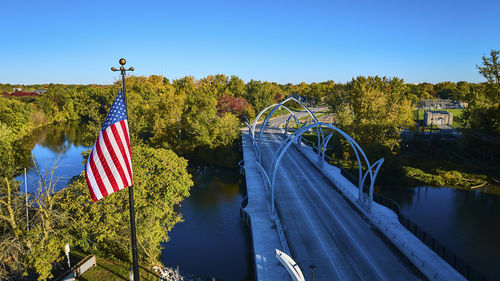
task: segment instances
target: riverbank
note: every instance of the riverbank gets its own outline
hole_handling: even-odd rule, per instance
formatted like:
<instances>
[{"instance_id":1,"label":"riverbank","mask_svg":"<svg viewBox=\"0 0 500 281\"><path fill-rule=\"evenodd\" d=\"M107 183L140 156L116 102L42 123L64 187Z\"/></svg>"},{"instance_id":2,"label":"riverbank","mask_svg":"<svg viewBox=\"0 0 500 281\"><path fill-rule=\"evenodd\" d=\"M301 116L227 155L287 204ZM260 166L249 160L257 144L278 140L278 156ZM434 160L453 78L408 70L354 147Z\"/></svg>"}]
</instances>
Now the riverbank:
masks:
<instances>
[{"instance_id":1,"label":"riverbank","mask_svg":"<svg viewBox=\"0 0 500 281\"><path fill-rule=\"evenodd\" d=\"M108 259L100 257L96 257L97 261L96 266L86 272L75 280L82 281L99 281L122 280L129 280L130 268L130 263L112 259ZM159 280L164 281L211 281L211 278L205 278L191 274L178 271L180 270L169 267L154 265L155 266L139 265L139 274L141 280L151 281L155 281Z\"/></svg>"},{"instance_id":2,"label":"riverbank","mask_svg":"<svg viewBox=\"0 0 500 281\"><path fill-rule=\"evenodd\" d=\"M162 280L167 281L205 281L214 280L214 278L204 278L190 274L181 273L177 267L176 269L164 266L152 266L152 270L160 276Z\"/></svg>"},{"instance_id":3,"label":"riverbank","mask_svg":"<svg viewBox=\"0 0 500 281\"><path fill-rule=\"evenodd\" d=\"M396 156L400 159L401 164L404 168L406 175L410 180L409 182L410 186L422 186L422 185L439 187L443 186L454 188L469 190L478 190L484 192L495 194L500 194L500 164L498 161L486 158L475 152L470 149L467 144L460 141L440 141L428 143L415 142L404 142L400 154Z\"/></svg>"}]
</instances>

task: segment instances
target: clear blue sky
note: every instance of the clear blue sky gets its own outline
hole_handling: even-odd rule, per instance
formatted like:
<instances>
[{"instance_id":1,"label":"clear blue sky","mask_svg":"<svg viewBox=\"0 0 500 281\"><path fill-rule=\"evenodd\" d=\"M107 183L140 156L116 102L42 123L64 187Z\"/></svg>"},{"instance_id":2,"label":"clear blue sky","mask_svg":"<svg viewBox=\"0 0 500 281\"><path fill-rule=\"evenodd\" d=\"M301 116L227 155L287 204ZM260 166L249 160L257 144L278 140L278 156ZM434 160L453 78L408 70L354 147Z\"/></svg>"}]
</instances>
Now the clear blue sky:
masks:
<instances>
[{"instance_id":1,"label":"clear blue sky","mask_svg":"<svg viewBox=\"0 0 500 281\"><path fill-rule=\"evenodd\" d=\"M237 75L246 81L252 79L288 83L310 82L330 80L345 82L358 75L397 76L411 83L421 82L460 81L483 82L475 67L491 49L500 49L500 1L427 1L270 1L118 1L110 0L92 1L78 0L20 1L3 1L0 22L0 83L88 83L109 84L119 77L108 69L112 66L118 66L118 59L123 56L136 70L135 75L162 74L170 79L190 75L200 78L212 74Z\"/></svg>"}]
</instances>

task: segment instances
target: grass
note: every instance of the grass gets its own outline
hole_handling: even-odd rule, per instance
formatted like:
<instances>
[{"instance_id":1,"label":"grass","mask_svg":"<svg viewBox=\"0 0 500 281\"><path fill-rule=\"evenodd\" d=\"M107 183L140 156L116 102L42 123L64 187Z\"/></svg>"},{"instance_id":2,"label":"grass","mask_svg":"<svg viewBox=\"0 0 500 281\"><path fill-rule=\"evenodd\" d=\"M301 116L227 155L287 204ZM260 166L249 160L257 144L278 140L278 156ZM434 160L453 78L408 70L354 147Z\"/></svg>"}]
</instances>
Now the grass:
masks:
<instances>
[{"instance_id":1,"label":"grass","mask_svg":"<svg viewBox=\"0 0 500 281\"><path fill-rule=\"evenodd\" d=\"M445 185L447 186L467 188L481 183L487 181L490 187L489 193L500 193L500 188L492 179L498 177L498 172L500 168L498 161L488 161L477 156L472 152L467 151L459 142L448 142L426 146L409 143L409 149L404 149L399 156L409 176L422 182L437 186Z\"/></svg>"},{"instance_id":2,"label":"grass","mask_svg":"<svg viewBox=\"0 0 500 281\"><path fill-rule=\"evenodd\" d=\"M97 257L97 266L90 269L76 280L83 281L112 281L116 280L129 281L129 267L131 267L131 264L118 260L107 259L101 257ZM153 272L151 271L149 266L145 265L139 265L140 280L148 280L152 281L161 280L161 278ZM79 252L73 252L72 253L77 256L81 256L82 260L86 255L86 254Z\"/></svg>"},{"instance_id":3,"label":"grass","mask_svg":"<svg viewBox=\"0 0 500 281\"><path fill-rule=\"evenodd\" d=\"M307 121L311 122L312 120L312 119L310 115L306 115L306 116L299 118L299 121L309 120ZM316 118L318 118L318 119L325 115L327 115L327 112L317 112L319 113L315 113Z\"/></svg>"},{"instance_id":4,"label":"grass","mask_svg":"<svg viewBox=\"0 0 500 281\"><path fill-rule=\"evenodd\" d=\"M419 169L411 167L405 167L408 176L423 183L432 185L433 186L447 186L463 188L470 188L481 187L487 184L487 177L484 175L469 174L467 173L454 170L450 170L432 169L432 173L427 173Z\"/></svg>"},{"instance_id":5,"label":"grass","mask_svg":"<svg viewBox=\"0 0 500 281\"><path fill-rule=\"evenodd\" d=\"M289 114L289 111L285 109L283 109L275 111L275 114L274 112L273 117L276 117ZM267 116L264 113L263 117Z\"/></svg>"},{"instance_id":6,"label":"grass","mask_svg":"<svg viewBox=\"0 0 500 281\"><path fill-rule=\"evenodd\" d=\"M273 118L280 116L289 114L289 110L288 112L286 109L283 109L275 111L272 117ZM261 116L260 120L257 121L262 122L266 119L265 118L270 111L269 109L269 111L265 113ZM255 118L254 118L250 120L250 124L254 124L253 123L255 120Z\"/></svg>"}]
</instances>

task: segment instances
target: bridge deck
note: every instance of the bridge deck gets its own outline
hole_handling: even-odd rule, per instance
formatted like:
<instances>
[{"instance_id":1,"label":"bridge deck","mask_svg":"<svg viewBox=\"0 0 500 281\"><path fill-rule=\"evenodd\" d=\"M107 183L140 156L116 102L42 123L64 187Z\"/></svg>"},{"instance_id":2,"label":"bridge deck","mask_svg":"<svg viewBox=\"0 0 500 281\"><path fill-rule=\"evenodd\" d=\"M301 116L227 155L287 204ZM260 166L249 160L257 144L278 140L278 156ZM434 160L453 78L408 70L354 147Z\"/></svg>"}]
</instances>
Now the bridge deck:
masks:
<instances>
[{"instance_id":1,"label":"bridge deck","mask_svg":"<svg viewBox=\"0 0 500 281\"><path fill-rule=\"evenodd\" d=\"M292 256L299 265L308 280L311 275L310 265L316 266L314 273L316 280L419 280L426 279L392 244L337 192L332 188L331 183L324 180L320 172L292 145L282 160L276 179L275 202L285 233ZM276 135L277 129L266 129L262 143L262 163L267 171L271 171L272 156L283 139Z\"/></svg>"}]
</instances>

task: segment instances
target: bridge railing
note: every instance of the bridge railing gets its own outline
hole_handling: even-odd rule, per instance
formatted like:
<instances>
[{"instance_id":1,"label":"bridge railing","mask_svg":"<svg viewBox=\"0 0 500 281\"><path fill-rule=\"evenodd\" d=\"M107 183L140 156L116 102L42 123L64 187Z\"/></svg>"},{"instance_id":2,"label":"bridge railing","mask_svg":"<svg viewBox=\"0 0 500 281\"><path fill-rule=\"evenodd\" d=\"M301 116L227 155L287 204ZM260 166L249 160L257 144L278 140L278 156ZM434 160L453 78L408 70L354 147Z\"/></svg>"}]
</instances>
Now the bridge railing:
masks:
<instances>
[{"instance_id":1,"label":"bridge railing","mask_svg":"<svg viewBox=\"0 0 500 281\"><path fill-rule=\"evenodd\" d=\"M376 202L389 208L397 214L399 222L438 255L449 264L469 280L487 280L487 278L482 274L449 249L445 247L443 243L432 237L420 227L402 214L399 206L397 202L391 199L375 193L373 199ZM324 155L324 159L328 162L340 168L342 175L357 187L359 179L352 174L337 160ZM312 147L315 152L318 152L318 146L314 143L304 138L300 140L307 145ZM371 189L364 182L359 184L362 185L362 189ZM360 164L359 170L363 169L363 175L365 166L364 168Z\"/></svg>"},{"instance_id":2,"label":"bridge railing","mask_svg":"<svg viewBox=\"0 0 500 281\"><path fill-rule=\"evenodd\" d=\"M428 233L402 214L398 214L398 218L401 224L411 232L444 260L469 280L479 280L484 281L488 280L484 275L474 268L468 263L454 252L445 246L438 240L429 235Z\"/></svg>"},{"instance_id":3,"label":"bridge railing","mask_svg":"<svg viewBox=\"0 0 500 281\"><path fill-rule=\"evenodd\" d=\"M431 235L408 218L402 214L399 204L394 200L380 194L374 193L374 201L394 211L397 215L400 223L433 251L465 277L469 280L478 281L487 281L488 279L481 273L460 257L438 240L431 236ZM350 182L354 184L358 181L351 173L340 165L339 167L342 173Z\"/></svg>"},{"instance_id":4,"label":"bridge railing","mask_svg":"<svg viewBox=\"0 0 500 281\"><path fill-rule=\"evenodd\" d=\"M374 193L374 201L392 210L397 214L399 222L408 230L444 260L469 280L478 281L487 281L488 279L481 273L460 257L438 240L433 237L428 233L408 218L402 214L399 204L394 200L380 194ZM359 182L357 178L337 160L325 155L325 158L329 163L334 165L341 170L341 174L353 184L355 185ZM314 143L302 138L304 143L312 147L317 152L317 148ZM364 188L367 188L366 183Z\"/></svg>"}]
</instances>

